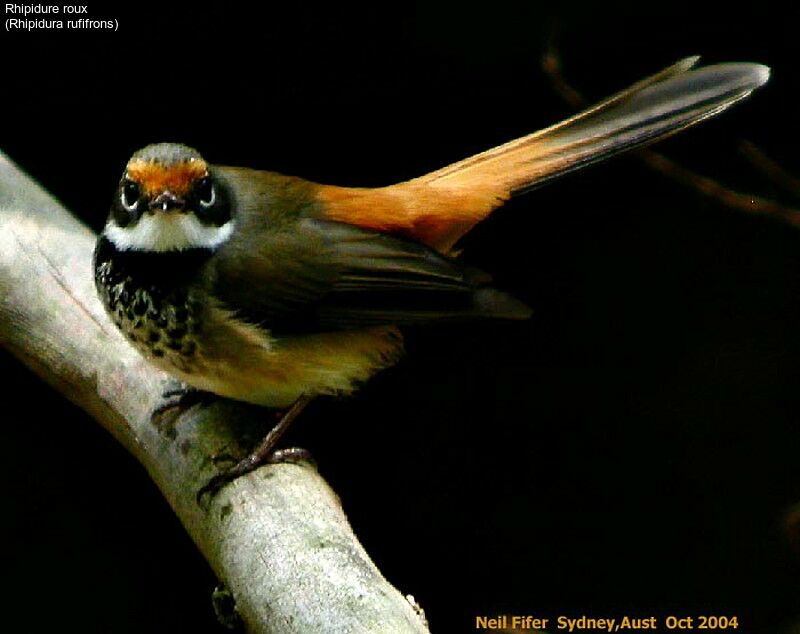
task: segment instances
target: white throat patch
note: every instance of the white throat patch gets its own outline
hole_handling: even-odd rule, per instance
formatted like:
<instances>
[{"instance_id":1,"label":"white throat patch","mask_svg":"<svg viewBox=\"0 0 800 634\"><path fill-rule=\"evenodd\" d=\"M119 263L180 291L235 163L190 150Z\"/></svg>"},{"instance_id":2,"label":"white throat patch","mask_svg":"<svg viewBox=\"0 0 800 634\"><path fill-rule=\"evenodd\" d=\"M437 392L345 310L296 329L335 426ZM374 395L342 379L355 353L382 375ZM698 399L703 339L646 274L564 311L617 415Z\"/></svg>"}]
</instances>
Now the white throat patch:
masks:
<instances>
[{"instance_id":1,"label":"white throat patch","mask_svg":"<svg viewBox=\"0 0 800 634\"><path fill-rule=\"evenodd\" d=\"M218 227L203 225L194 215L185 213L167 214L158 213L153 215L145 214L135 226L122 228L110 221L104 231L107 238L120 250L153 251L157 252L176 251L195 248L216 248L229 239L233 231L233 219Z\"/></svg>"}]
</instances>

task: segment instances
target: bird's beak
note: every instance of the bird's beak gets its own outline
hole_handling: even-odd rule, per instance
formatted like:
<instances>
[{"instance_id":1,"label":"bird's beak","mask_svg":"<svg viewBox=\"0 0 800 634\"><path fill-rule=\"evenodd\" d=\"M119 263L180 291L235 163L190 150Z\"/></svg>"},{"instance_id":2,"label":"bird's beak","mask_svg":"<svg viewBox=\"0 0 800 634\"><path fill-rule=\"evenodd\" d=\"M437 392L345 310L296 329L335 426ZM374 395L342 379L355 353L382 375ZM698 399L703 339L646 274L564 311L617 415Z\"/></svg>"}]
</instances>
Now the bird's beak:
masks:
<instances>
[{"instance_id":1,"label":"bird's beak","mask_svg":"<svg viewBox=\"0 0 800 634\"><path fill-rule=\"evenodd\" d=\"M150 201L149 206L150 211L159 212L182 211L185 207L185 201L181 198L169 191L165 191Z\"/></svg>"}]
</instances>

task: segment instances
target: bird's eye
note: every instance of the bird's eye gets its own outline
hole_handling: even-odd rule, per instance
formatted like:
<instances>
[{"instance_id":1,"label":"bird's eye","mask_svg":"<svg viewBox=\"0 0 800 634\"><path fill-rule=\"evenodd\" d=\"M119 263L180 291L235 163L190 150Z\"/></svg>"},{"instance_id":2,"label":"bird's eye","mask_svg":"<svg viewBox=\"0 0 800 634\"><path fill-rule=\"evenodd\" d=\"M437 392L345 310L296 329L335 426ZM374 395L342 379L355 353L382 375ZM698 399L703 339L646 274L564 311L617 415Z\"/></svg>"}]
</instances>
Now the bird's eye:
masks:
<instances>
[{"instance_id":1,"label":"bird's eye","mask_svg":"<svg viewBox=\"0 0 800 634\"><path fill-rule=\"evenodd\" d=\"M140 189L138 184L133 181L126 179L123 184L121 195L121 201L126 210L130 211L134 211L138 205L140 198Z\"/></svg>"},{"instance_id":2,"label":"bird's eye","mask_svg":"<svg viewBox=\"0 0 800 634\"><path fill-rule=\"evenodd\" d=\"M216 202L216 194L214 186L210 178L205 176L197 185L196 190L197 199L201 206L205 208L211 207Z\"/></svg>"}]
</instances>

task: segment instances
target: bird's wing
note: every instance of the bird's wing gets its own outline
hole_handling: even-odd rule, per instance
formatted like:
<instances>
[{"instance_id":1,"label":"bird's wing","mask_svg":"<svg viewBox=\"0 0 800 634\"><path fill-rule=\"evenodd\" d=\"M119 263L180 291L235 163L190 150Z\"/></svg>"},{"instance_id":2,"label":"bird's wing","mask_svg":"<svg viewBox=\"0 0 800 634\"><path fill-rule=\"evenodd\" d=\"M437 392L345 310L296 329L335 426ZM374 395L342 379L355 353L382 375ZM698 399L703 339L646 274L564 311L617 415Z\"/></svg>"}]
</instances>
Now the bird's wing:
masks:
<instances>
[{"instance_id":1,"label":"bird's wing","mask_svg":"<svg viewBox=\"0 0 800 634\"><path fill-rule=\"evenodd\" d=\"M413 180L384 188L368 189L321 186L317 195L329 219L416 239L446 254L466 232L509 197L537 186L553 178L631 148L655 141L717 114L748 95L768 80L770 70L765 66L747 63L727 63L691 70L698 58L692 56L638 83L593 107L556 125L504 144Z\"/></svg>"},{"instance_id":2,"label":"bird's wing","mask_svg":"<svg viewBox=\"0 0 800 634\"><path fill-rule=\"evenodd\" d=\"M486 278L464 269L455 262L418 243L345 224L310 218L302 218L283 227L278 223L260 232L257 246L247 239L248 227L243 227L214 257L214 295L243 320L260 325L276 333L307 332L388 324L405 324L474 317L526 318L531 313L523 304L500 292L485 286Z\"/></svg>"}]
</instances>

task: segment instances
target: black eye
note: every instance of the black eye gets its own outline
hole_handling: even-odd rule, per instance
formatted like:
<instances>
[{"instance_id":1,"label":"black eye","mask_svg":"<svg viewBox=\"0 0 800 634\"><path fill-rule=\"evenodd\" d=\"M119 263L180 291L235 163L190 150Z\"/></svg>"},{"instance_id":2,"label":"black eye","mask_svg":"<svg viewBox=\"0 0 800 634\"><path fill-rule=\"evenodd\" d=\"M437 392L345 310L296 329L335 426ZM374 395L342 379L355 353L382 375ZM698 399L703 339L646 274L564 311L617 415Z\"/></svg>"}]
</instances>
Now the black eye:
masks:
<instances>
[{"instance_id":1,"label":"black eye","mask_svg":"<svg viewBox=\"0 0 800 634\"><path fill-rule=\"evenodd\" d=\"M127 179L123 182L121 194L121 200L123 207L130 211L134 211L139 203L140 197L140 189L138 184L133 181Z\"/></svg>"},{"instance_id":2,"label":"black eye","mask_svg":"<svg viewBox=\"0 0 800 634\"><path fill-rule=\"evenodd\" d=\"M201 206L205 208L211 207L216 202L216 194L214 186L210 178L205 176L196 186L196 191L197 199Z\"/></svg>"}]
</instances>

